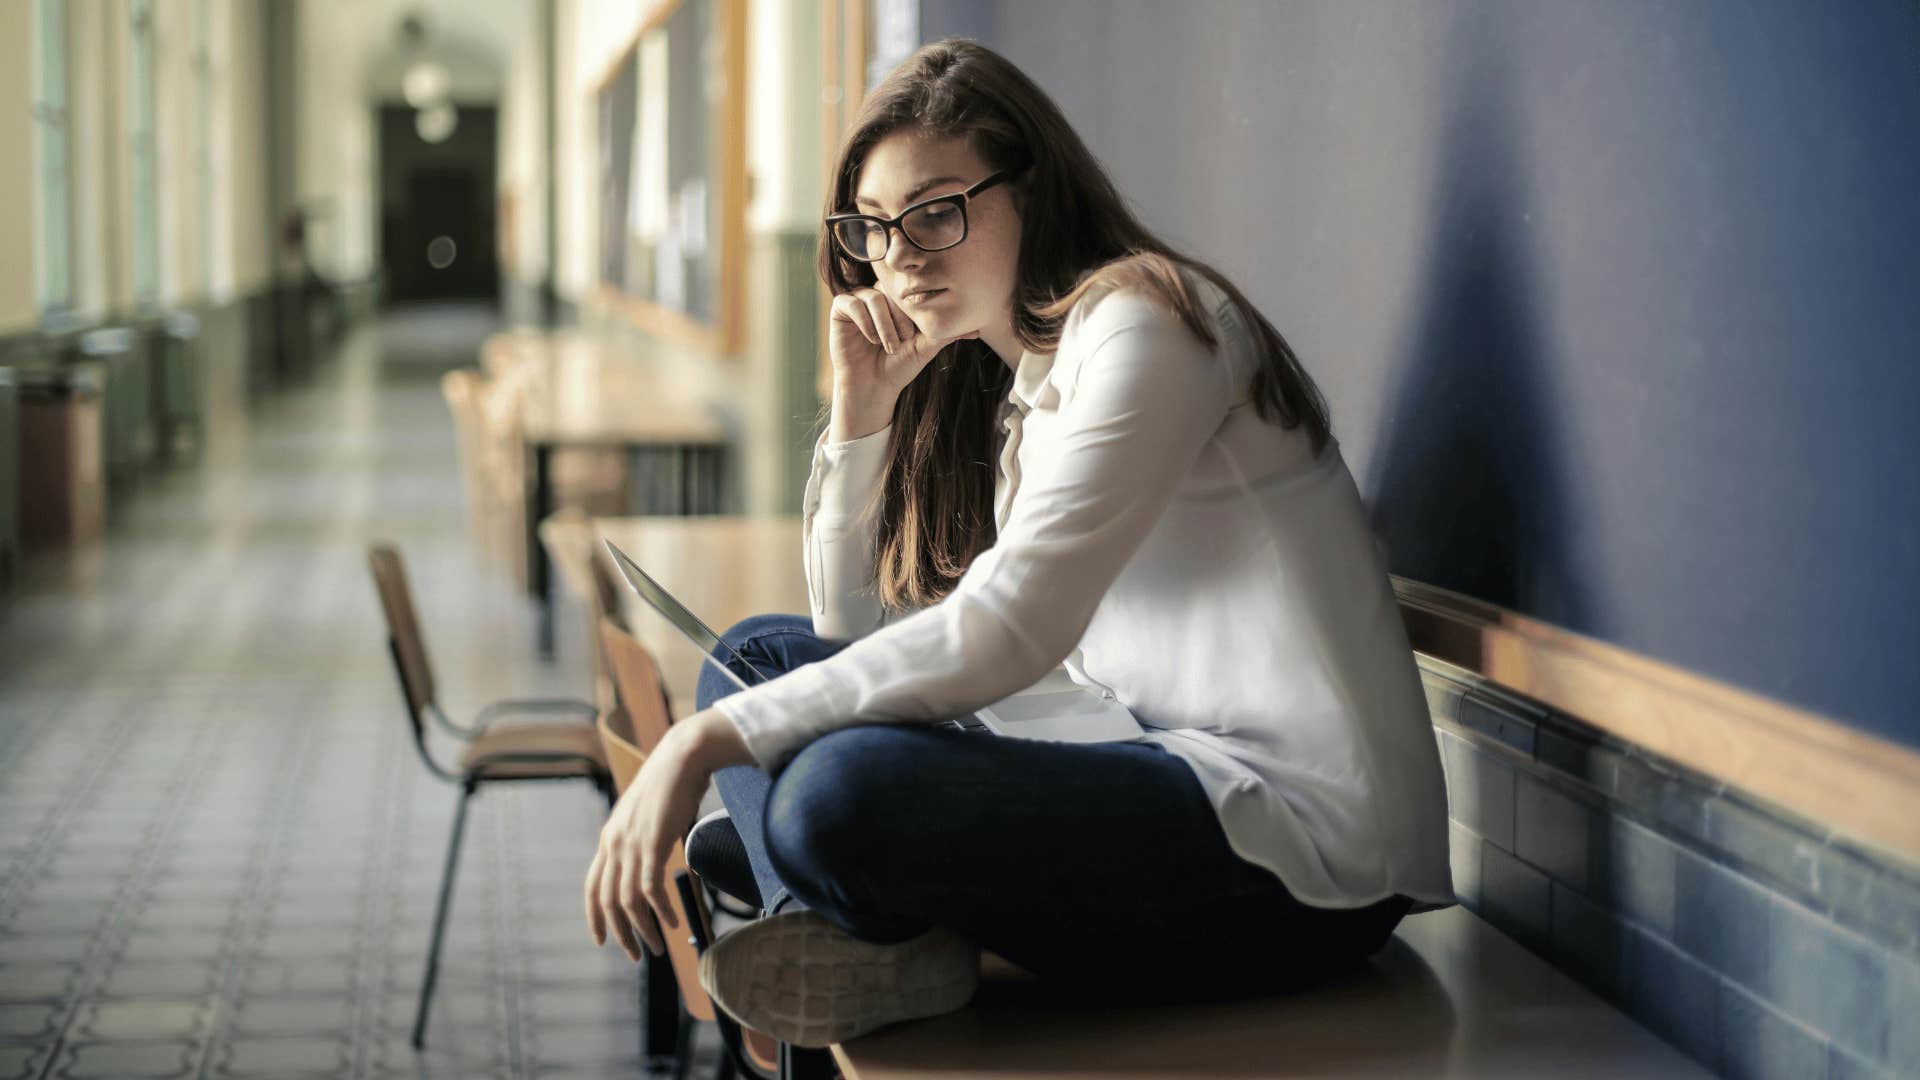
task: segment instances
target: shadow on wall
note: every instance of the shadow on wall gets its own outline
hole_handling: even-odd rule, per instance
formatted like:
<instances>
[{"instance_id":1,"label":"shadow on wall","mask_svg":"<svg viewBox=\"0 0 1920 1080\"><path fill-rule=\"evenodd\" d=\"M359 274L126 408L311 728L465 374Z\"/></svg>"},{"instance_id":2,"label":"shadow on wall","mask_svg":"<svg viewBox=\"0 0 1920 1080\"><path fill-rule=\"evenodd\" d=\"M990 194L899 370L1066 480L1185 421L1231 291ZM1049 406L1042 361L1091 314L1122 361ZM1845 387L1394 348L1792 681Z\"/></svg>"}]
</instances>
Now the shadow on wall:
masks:
<instances>
[{"instance_id":1,"label":"shadow on wall","mask_svg":"<svg viewBox=\"0 0 1920 1080\"><path fill-rule=\"evenodd\" d=\"M1564 624L1582 625L1586 612L1565 542L1571 478L1553 437L1542 371L1550 361L1541 275L1527 249L1527 179L1512 140L1514 102L1506 91L1498 20L1484 17L1456 21L1452 54L1464 58L1448 120L1428 220L1431 226L1422 285L1400 350L1387 358L1390 380L1379 424L1380 444L1367 484L1374 532L1388 543L1392 572Z\"/></svg>"}]
</instances>

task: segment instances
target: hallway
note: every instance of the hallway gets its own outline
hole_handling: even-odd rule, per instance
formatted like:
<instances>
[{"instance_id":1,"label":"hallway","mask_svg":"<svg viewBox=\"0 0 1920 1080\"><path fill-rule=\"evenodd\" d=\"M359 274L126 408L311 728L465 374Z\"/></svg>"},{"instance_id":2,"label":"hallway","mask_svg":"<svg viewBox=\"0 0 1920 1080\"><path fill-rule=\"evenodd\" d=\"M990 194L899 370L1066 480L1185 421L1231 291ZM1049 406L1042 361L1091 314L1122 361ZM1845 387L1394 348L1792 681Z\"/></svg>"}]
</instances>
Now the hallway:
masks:
<instances>
[{"instance_id":1,"label":"hallway","mask_svg":"<svg viewBox=\"0 0 1920 1080\"><path fill-rule=\"evenodd\" d=\"M219 440L203 462L143 476L120 498L104 544L31 557L0 611L0 1028L0 1077L169 1076L606 1076L638 1073L637 972L615 949L594 950L582 923L580 889L603 806L584 784L489 788L475 800L425 1055L406 1045L456 791L429 775L414 754L364 553L369 541L392 539L406 558L443 699L457 720L500 696L584 696L589 688L579 618L561 618L560 660L549 667L534 659L532 608L497 571L481 568L466 528L452 423L437 386L446 367L471 361L494 320L486 309L412 309L358 329L311 384L257 400L238 439Z\"/></svg>"}]
</instances>

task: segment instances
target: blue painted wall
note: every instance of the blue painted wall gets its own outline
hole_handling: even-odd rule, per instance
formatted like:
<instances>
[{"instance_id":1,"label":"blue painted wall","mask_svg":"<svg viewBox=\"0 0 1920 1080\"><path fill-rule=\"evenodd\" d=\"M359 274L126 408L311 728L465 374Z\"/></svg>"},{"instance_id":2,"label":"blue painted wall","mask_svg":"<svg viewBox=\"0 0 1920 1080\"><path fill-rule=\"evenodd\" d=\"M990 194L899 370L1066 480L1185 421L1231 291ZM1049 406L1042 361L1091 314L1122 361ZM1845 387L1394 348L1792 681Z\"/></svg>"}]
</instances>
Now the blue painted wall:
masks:
<instances>
[{"instance_id":1,"label":"blue painted wall","mask_svg":"<svg viewBox=\"0 0 1920 1080\"><path fill-rule=\"evenodd\" d=\"M1920 731L1920 272L1920 6L1908 0L1815 2L1460 0L1162 3L1115 0L922 1L922 35L971 34L1011 57L1054 95L1152 227L1236 278L1288 336L1332 400L1338 434L1398 573L1482 598L1920 747Z\"/></svg>"}]
</instances>

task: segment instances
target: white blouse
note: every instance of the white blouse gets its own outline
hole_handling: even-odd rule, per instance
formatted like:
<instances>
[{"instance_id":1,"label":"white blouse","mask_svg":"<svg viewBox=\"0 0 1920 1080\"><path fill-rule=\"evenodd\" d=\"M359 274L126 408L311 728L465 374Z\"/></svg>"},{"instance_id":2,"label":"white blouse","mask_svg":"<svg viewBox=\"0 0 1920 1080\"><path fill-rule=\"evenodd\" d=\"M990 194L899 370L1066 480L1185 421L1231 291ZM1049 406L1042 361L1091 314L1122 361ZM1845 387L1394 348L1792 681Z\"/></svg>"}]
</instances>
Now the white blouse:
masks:
<instances>
[{"instance_id":1,"label":"white blouse","mask_svg":"<svg viewBox=\"0 0 1920 1080\"><path fill-rule=\"evenodd\" d=\"M890 428L847 443L817 445L804 502L804 554L816 633L854 642L838 654L717 702L760 765L774 771L815 737L856 723L934 720L964 714L1032 685L1062 663L1076 683L1109 691L1147 727L1145 738L1192 765L1238 855L1273 871L1300 901L1322 907L1359 907L1397 893L1414 898L1418 910L1452 903L1444 780L1423 691L1383 561L1366 524L1358 492L1334 440L1316 458L1304 426L1289 430L1260 420L1250 400L1257 342L1221 290L1190 274L1213 318L1220 348L1210 352L1169 310L1130 290L1086 297L1069 316L1057 354L1023 354L1003 413L994 545L975 559L946 600L889 621L870 589L876 524L862 513L880 480Z\"/></svg>"}]
</instances>

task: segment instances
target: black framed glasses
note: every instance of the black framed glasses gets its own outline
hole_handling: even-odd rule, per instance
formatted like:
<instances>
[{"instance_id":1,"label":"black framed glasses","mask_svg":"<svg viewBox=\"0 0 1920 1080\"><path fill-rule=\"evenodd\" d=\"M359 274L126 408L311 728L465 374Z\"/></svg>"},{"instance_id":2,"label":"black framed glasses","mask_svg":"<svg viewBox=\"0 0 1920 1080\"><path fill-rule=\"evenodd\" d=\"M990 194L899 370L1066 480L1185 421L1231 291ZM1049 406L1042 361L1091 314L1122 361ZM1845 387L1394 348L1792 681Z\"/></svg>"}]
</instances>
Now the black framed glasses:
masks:
<instances>
[{"instance_id":1,"label":"black framed glasses","mask_svg":"<svg viewBox=\"0 0 1920 1080\"><path fill-rule=\"evenodd\" d=\"M892 229L898 228L907 241L923 251L934 252L954 247L966 239L968 232L967 204L971 199L1022 170L1004 169L990 174L964 191L925 200L908 207L892 219L854 213L829 215L825 221L840 249L851 258L863 262L875 262L884 258L889 248Z\"/></svg>"}]
</instances>

